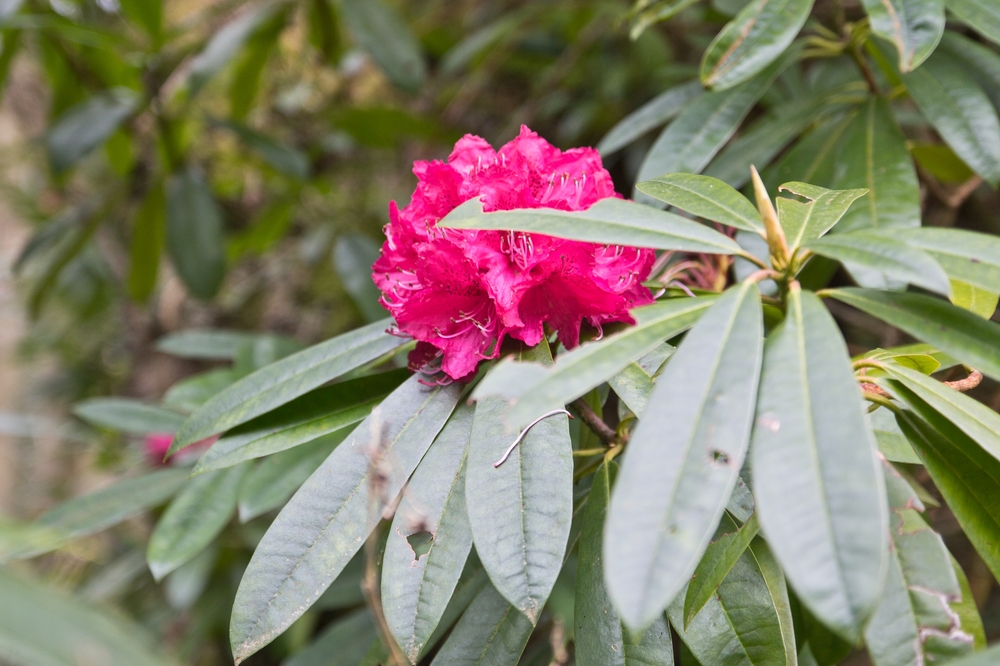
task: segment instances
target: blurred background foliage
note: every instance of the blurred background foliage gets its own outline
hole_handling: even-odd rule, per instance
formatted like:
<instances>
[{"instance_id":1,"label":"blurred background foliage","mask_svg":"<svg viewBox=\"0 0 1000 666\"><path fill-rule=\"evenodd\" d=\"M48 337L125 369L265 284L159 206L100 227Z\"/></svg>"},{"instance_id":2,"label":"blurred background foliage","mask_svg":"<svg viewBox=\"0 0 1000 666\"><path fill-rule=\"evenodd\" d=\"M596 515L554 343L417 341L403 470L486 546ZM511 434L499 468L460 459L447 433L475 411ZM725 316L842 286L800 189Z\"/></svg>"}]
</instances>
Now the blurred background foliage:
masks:
<instances>
[{"instance_id":1,"label":"blurred background foliage","mask_svg":"<svg viewBox=\"0 0 1000 666\"><path fill-rule=\"evenodd\" d=\"M975 168L908 97L891 45L860 47L871 34L861 2L818 0L797 44L798 61L741 96L721 127L712 113L697 119L682 135L704 139L702 146L672 144L656 131L703 94L697 82L703 53L746 0L543 0L294 0L246 3L229 0L0 0L0 84L0 200L5 208L0 233L20 306L5 312L20 358L2 417L0 551L12 552L49 537L23 523L56 504L146 464L140 439L67 417L69 405L92 396L123 395L188 410L234 377L305 345L384 316L369 277L390 200L409 201L414 159L445 158L456 138L469 131L497 144L512 138L522 122L561 147L599 144L620 192L629 193L638 176L678 170L704 171L742 188L753 162L769 184L800 179L828 186L856 186L850 164L820 158L849 138L859 109L892 110L877 138L898 137L911 190L900 195L927 224L1000 232L1000 202L988 183L1000 177L988 154ZM158 585L147 569L144 552L153 521L137 515L110 532L68 543L52 554L0 570L0 614L28 626L81 627L120 646L121 655L92 663L146 663L132 622L185 664L229 664L228 621L236 584L274 509L266 506L260 517L227 527L210 547ZM334 586L323 602L252 663L356 664L364 654L312 661L304 647L331 625L362 603L359 590ZM992 639L1000 636L1000 592L946 509L933 518L966 570ZM979 68L966 68L993 107L1000 103L1000 57L996 46L950 14L946 45L954 57L978 58ZM861 349L903 343L896 332L837 313ZM155 343L169 333L192 327L260 332L178 344L166 355ZM572 582L565 581L549 603L572 607ZM986 381L976 395L996 409L997 387ZM120 616L114 621L88 614L95 603ZM552 657L544 646L525 658ZM0 629L0 663L7 639Z\"/></svg>"}]
</instances>

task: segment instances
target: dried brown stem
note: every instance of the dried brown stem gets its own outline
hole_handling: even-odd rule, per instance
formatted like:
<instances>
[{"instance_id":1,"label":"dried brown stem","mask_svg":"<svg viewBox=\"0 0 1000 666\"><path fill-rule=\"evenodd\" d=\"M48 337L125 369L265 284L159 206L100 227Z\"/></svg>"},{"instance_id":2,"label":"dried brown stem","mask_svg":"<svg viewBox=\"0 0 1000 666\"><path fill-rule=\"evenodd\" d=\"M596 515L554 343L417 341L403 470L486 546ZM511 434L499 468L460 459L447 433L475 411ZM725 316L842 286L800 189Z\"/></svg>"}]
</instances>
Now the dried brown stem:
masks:
<instances>
[{"instance_id":1,"label":"dried brown stem","mask_svg":"<svg viewBox=\"0 0 1000 666\"><path fill-rule=\"evenodd\" d=\"M571 403L571 407L578 413L584 423L608 446L613 446L619 443L619 439L617 433L582 399L578 399Z\"/></svg>"},{"instance_id":2,"label":"dried brown stem","mask_svg":"<svg viewBox=\"0 0 1000 666\"><path fill-rule=\"evenodd\" d=\"M376 621L377 628L383 643L389 650L389 660L386 666L409 666L409 662L396 642L387 623L381 603L377 561L378 555L378 538L379 530L375 529L365 543L365 569L361 587L370 610Z\"/></svg>"},{"instance_id":3,"label":"dried brown stem","mask_svg":"<svg viewBox=\"0 0 1000 666\"><path fill-rule=\"evenodd\" d=\"M981 383L983 376L978 370L971 369L968 376L959 380L941 382L946 386L960 392L965 392L974 389ZM890 398L890 394L880 387L875 384L868 382L861 382L862 391L883 397Z\"/></svg>"}]
</instances>

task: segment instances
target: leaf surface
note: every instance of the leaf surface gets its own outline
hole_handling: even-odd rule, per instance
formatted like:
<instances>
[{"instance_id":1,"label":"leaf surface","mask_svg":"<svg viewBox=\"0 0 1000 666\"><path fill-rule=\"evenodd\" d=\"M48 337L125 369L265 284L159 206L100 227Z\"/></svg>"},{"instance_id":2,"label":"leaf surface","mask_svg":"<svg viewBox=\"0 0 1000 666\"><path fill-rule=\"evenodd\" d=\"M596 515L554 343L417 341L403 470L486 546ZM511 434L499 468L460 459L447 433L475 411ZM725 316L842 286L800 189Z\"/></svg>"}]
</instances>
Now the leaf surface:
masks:
<instances>
[{"instance_id":1,"label":"leaf surface","mask_svg":"<svg viewBox=\"0 0 1000 666\"><path fill-rule=\"evenodd\" d=\"M870 18L872 31L877 35L892 42L898 51L900 70L905 73L916 69L929 57L936 47L944 32L945 24L944 0L861 0Z\"/></svg>"},{"instance_id":2,"label":"leaf surface","mask_svg":"<svg viewBox=\"0 0 1000 666\"><path fill-rule=\"evenodd\" d=\"M945 0L946 7L974 30L995 43L1000 45L1000 7L989 0Z\"/></svg>"},{"instance_id":3,"label":"leaf surface","mask_svg":"<svg viewBox=\"0 0 1000 666\"><path fill-rule=\"evenodd\" d=\"M474 599L432 662L432 666L499 666L516 664L527 643L533 629L532 623L503 597L493 586L487 583Z\"/></svg>"},{"instance_id":4,"label":"leaf surface","mask_svg":"<svg viewBox=\"0 0 1000 666\"><path fill-rule=\"evenodd\" d=\"M76 403L72 410L75 415L93 425L133 435L162 434L175 433L185 420L184 416L168 409L146 404L135 399L112 397L110 398L92 398Z\"/></svg>"},{"instance_id":5,"label":"leaf surface","mask_svg":"<svg viewBox=\"0 0 1000 666\"><path fill-rule=\"evenodd\" d=\"M212 298L221 286L226 266L222 216L211 190L202 173L193 167L171 176L167 185L166 238L167 249L177 273L194 296L206 300Z\"/></svg>"},{"instance_id":6,"label":"leaf surface","mask_svg":"<svg viewBox=\"0 0 1000 666\"><path fill-rule=\"evenodd\" d=\"M343 0L339 4L340 13L355 39L367 50L393 83L407 91L415 91L421 87L426 77L426 64L418 41L394 8L380 0Z\"/></svg>"},{"instance_id":7,"label":"leaf surface","mask_svg":"<svg viewBox=\"0 0 1000 666\"><path fill-rule=\"evenodd\" d=\"M690 102L702 94L703 88L699 81L690 81L670 88L657 96L618 122L601 140L595 148L605 157L625 147L651 130L674 118Z\"/></svg>"},{"instance_id":8,"label":"leaf surface","mask_svg":"<svg viewBox=\"0 0 1000 666\"><path fill-rule=\"evenodd\" d=\"M635 187L641 192L679 209L707 220L718 222L732 227L764 235L763 223L757 210L747 198L721 180L707 176L683 173L671 173L640 183Z\"/></svg>"}]
</instances>

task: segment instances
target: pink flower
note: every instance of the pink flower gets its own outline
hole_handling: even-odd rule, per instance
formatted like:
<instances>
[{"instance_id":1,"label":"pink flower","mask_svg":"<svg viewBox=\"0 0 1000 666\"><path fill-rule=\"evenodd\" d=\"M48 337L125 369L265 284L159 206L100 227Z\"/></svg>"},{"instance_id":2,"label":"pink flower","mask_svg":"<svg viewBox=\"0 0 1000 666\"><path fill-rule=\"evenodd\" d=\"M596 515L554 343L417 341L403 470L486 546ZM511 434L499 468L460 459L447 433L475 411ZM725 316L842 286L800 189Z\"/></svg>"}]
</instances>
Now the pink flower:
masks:
<instances>
[{"instance_id":1,"label":"pink flower","mask_svg":"<svg viewBox=\"0 0 1000 666\"><path fill-rule=\"evenodd\" d=\"M582 147L562 152L523 125L519 136L497 151L481 138L469 134L459 140L447 161L416 162L413 171L419 181L410 203L401 210L391 201L385 243L373 269L373 279L382 292L382 304L391 312L400 331L419 341L410 358L411 368L420 369L441 358L441 369L452 379L468 378L482 359L495 358L506 335L534 346L545 336L545 325L556 331L567 349L578 345L583 321L596 328L611 322L633 322L628 309L653 302L649 290L641 285L653 265L654 253L647 249L600 245L517 232L438 229L436 223L461 203L479 196L485 212L523 208L552 208L573 211L586 209L600 199L618 196L596 150Z\"/></svg>"},{"instance_id":2,"label":"pink flower","mask_svg":"<svg viewBox=\"0 0 1000 666\"><path fill-rule=\"evenodd\" d=\"M180 462L199 456L218 439L217 435L193 443L177 452L170 460L165 462L164 458L172 443L174 438L173 434L159 433L145 435L144 442L144 448L146 456L150 464L157 466Z\"/></svg>"}]
</instances>

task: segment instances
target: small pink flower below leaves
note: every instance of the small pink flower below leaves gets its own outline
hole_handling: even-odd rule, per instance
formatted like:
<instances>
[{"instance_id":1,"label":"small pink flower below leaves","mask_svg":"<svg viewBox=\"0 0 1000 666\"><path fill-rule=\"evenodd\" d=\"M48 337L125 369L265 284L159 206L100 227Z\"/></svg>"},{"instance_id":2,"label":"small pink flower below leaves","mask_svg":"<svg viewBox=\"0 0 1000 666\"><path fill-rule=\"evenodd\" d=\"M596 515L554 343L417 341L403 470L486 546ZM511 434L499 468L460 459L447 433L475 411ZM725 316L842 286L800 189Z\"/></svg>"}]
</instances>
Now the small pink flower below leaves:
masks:
<instances>
[{"instance_id":1,"label":"small pink flower below leaves","mask_svg":"<svg viewBox=\"0 0 1000 666\"><path fill-rule=\"evenodd\" d=\"M419 181L410 203L401 210L392 201L382 254L373 267L373 279L382 292L382 304L393 314L399 330L419 341L410 358L411 369L442 370L451 380L470 378L481 360L496 357L506 335L534 346L541 341L547 324L568 349L578 345L583 322L595 327L612 322L634 323L628 310L652 302L651 292L642 285L652 266L655 254L649 249L599 245L518 232L437 229L436 223L463 202L479 196L485 212L523 208L553 208L571 211L584 210L603 198L618 197L596 149L578 148L562 152L523 125L519 136L497 151L481 138L468 135L459 140L447 162L416 162L413 170Z\"/></svg>"},{"instance_id":2,"label":"small pink flower below leaves","mask_svg":"<svg viewBox=\"0 0 1000 666\"><path fill-rule=\"evenodd\" d=\"M144 436L144 449L149 464L156 466L172 464L181 464L199 456L218 439L217 435L193 443L177 452L170 460L166 461L164 459L174 439L173 434L161 433L155 433Z\"/></svg>"}]
</instances>

